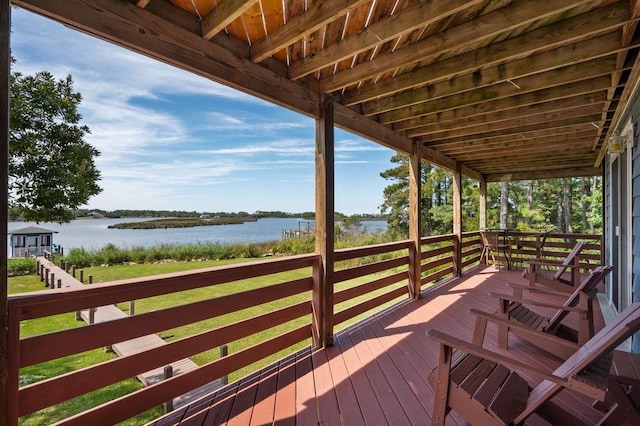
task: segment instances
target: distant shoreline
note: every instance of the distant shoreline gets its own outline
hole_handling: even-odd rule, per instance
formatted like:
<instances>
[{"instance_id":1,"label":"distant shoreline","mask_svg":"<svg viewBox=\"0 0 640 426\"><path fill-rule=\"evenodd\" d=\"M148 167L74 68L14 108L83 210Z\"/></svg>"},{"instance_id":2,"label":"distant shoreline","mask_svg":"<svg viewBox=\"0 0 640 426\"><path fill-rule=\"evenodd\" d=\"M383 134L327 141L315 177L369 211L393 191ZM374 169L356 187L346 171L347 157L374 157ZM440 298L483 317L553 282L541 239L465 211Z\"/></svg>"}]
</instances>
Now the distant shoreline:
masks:
<instances>
[{"instance_id":1,"label":"distant shoreline","mask_svg":"<svg viewBox=\"0 0 640 426\"><path fill-rule=\"evenodd\" d=\"M179 228L184 228L202 226L235 225L247 222L254 222L258 220L254 218L220 217L214 218L182 218L160 219L154 219L138 222L126 222L110 225L106 228L113 229L156 229Z\"/></svg>"}]
</instances>

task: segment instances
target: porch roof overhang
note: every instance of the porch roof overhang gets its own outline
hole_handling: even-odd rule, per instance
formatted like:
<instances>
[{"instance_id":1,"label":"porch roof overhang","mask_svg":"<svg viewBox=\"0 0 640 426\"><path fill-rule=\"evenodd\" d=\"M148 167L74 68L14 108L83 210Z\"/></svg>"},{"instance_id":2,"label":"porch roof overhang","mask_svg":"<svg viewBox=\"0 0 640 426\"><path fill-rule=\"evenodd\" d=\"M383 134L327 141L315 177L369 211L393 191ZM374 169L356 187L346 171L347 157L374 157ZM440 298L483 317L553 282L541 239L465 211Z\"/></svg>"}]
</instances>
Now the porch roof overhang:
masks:
<instances>
[{"instance_id":1,"label":"porch roof overhang","mask_svg":"<svg viewBox=\"0 0 640 426\"><path fill-rule=\"evenodd\" d=\"M637 0L546 0L452 0L444 2L407 0L147 0L12 0L13 4L54 19L69 26L309 116L319 117L321 94L331 94L335 100L334 125L399 151L418 154L426 161L458 171L477 180L492 181L599 175L608 140L618 125L638 82L640 35L637 26L640 8Z\"/></svg>"}]
</instances>

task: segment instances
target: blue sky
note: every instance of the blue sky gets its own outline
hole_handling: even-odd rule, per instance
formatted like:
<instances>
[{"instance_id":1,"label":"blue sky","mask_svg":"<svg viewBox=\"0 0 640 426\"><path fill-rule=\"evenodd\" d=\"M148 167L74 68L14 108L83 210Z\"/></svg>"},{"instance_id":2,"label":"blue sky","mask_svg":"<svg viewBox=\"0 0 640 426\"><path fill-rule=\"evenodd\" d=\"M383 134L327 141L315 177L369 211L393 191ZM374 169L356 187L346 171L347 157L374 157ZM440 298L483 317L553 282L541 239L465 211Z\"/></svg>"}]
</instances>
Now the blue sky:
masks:
<instances>
[{"instance_id":1,"label":"blue sky","mask_svg":"<svg viewBox=\"0 0 640 426\"><path fill-rule=\"evenodd\" d=\"M96 163L102 174L101 186L104 192L89 201L87 208L222 211L278 210L292 212L314 211L314 120L165 64L65 27L52 21L13 7L11 46L16 63L13 69L29 75L46 69L60 79L71 73L74 80L74 89L84 97L80 108L84 123L92 129L86 140L102 152ZM383 190L388 183L380 177L380 172L390 168L393 151L357 136L336 129L335 210L346 214L379 213Z\"/></svg>"}]
</instances>

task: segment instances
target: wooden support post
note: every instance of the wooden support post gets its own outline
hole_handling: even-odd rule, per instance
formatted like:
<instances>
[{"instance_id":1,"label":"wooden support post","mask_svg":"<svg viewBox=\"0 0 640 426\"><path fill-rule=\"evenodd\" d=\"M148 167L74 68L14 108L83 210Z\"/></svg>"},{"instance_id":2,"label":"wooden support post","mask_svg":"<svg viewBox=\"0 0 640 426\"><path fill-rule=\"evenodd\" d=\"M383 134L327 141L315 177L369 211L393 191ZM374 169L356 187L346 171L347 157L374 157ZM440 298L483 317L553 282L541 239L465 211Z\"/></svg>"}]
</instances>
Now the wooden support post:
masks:
<instances>
[{"instance_id":1,"label":"wooden support post","mask_svg":"<svg viewBox=\"0 0 640 426\"><path fill-rule=\"evenodd\" d=\"M7 263L8 251L7 243L8 237L8 181L9 147L9 125L10 97L9 93L10 63L11 1L3 1L0 5L0 159L0 196L3 201L0 205L0 333L0 425L17 424L18 420L17 407L17 367L14 378L9 378L10 362L17 366L18 359L10 360L9 343L10 339L14 341L18 339L18 336L9 336L8 293L8 267ZM14 333L19 330L19 326L12 329ZM14 347L11 354L15 354L18 349Z\"/></svg>"},{"instance_id":2,"label":"wooden support post","mask_svg":"<svg viewBox=\"0 0 640 426\"><path fill-rule=\"evenodd\" d=\"M410 156L409 163L409 238L412 242L409 253L409 296L415 300L420 297L421 283L421 191L421 173L420 144L414 144L414 153Z\"/></svg>"},{"instance_id":3,"label":"wooden support post","mask_svg":"<svg viewBox=\"0 0 640 426\"><path fill-rule=\"evenodd\" d=\"M94 324L95 320L95 318L96 308L89 308L89 324Z\"/></svg>"},{"instance_id":4,"label":"wooden support post","mask_svg":"<svg viewBox=\"0 0 640 426\"><path fill-rule=\"evenodd\" d=\"M487 227L487 184L484 180L479 182L479 229L486 229Z\"/></svg>"},{"instance_id":5,"label":"wooden support post","mask_svg":"<svg viewBox=\"0 0 640 426\"><path fill-rule=\"evenodd\" d=\"M220 358L226 357L228 354L228 347L227 345L223 345L221 346L220 347ZM220 378L221 383L225 385L228 384L228 375L225 375Z\"/></svg>"},{"instance_id":6,"label":"wooden support post","mask_svg":"<svg viewBox=\"0 0 640 426\"><path fill-rule=\"evenodd\" d=\"M64 259L60 259L60 268L64 270L65 270L65 263Z\"/></svg>"},{"instance_id":7,"label":"wooden support post","mask_svg":"<svg viewBox=\"0 0 640 426\"><path fill-rule=\"evenodd\" d=\"M45 268L45 287L49 287L49 275L50 271L49 268Z\"/></svg>"},{"instance_id":8,"label":"wooden support post","mask_svg":"<svg viewBox=\"0 0 640 426\"><path fill-rule=\"evenodd\" d=\"M55 277L55 273L51 273L50 276L50 288L53 289L55 288L55 282L56 284Z\"/></svg>"},{"instance_id":9,"label":"wooden support post","mask_svg":"<svg viewBox=\"0 0 640 426\"><path fill-rule=\"evenodd\" d=\"M88 277L88 284L92 284L93 282L93 277L94 276L90 275Z\"/></svg>"},{"instance_id":10,"label":"wooden support post","mask_svg":"<svg viewBox=\"0 0 640 426\"><path fill-rule=\"evenodd\" d=\"M173 375L173 369L171 365L168 365L164 367L164 380L170 379ZM173 399L172 399L164 403L163 404L164 412L165 414L170 412L174 410L173 401Z\"/></svg>"},{"instance_id":11,"label":"wooden support post","mask_svg":"<svg viewBox=\"0 0 640 426\"><path fill-rule=\"evenodd\" d=\"M458 163L456 171L453 174L453 233L455 238L453 260L454 276L462 276L462 270L461 246L462 238L462 176L461 167Z\"/></svg>"},{"instance_id":12,"label":"wooden support post","mask_svg":"<svg viewBox=\"0 0 640 426\"><path fill-rule=\"evenodd\" d=\"M131 316L135 315L135 300L131 300L129 303L129 315Z\"/></svg>"},{"instance_id":13,"label":"wooden support post","mask_svg":"<svg viewBox=\"0 0 640 426\"><path fill-rule=\"evenodd\" d=\"M63 280L59 279L57 281L57 288L60 289L62 285L62 281Z\"/></svg>"},{"instance_id":14,"label":"wooden support post","mask_svg":"<svg viewBox=\"0 0 640 426\"><path fill-rule=\"evenodd\" d=\"M334 167L334 102L332 96L322 95L320 99L320 116L316 121L315 166L316 192L315 190L316 208L315 251L322 257L319 267L314 269L314 282L312 299L314 316L314 325L313 329L314 347L324 347L333 343L333 291L334 269Z\"/></svg>"},{"instance_id":15,"label":"wooden support post","mask_svg":"<svg viewBox=\"0 0 640 426\"><path fill-rule=\"evenodd\" d=\"M76 278L76 267L77 266L73 265L71 267L71 274L73 278Z\"/></svg>"},{"instance_id":16,"label":"wooden support post","mask_svg":"<svg viewBox=\"0 0 640 426\"><path fill-rule=\"evenodd\" d=\"M81 270L79 272L79 281L82 283L84 283L84 272L85 271Z\"/></svg>"}]
</instances>

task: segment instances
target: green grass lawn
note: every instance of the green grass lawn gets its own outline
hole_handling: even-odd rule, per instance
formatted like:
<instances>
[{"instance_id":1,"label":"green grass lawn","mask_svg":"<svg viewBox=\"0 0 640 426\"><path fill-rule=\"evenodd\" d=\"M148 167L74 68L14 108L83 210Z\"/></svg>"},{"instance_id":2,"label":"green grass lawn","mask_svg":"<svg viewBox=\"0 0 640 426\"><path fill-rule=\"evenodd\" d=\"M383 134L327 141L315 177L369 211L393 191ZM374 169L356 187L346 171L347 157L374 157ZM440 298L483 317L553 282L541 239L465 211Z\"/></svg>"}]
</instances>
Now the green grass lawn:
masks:
<instances>
[{"instance_id":1,"label":"green grass lawn","mask_svg":"<svg viewBox=\"0 0 640 426\"><path fill-rule=\"evenodd\" d=\"M309 276L311 272L310 267L268 276L261 277L139 300L135 302L135 313L138 314L208 299ZM137 264L84 268L85 281L92 274L94 283L148 276L257 260L253 259L215 260L149 264ZM130 379L27 416L21 419L22 425L39 425L60 420L104 402L141 388L141 384L136 379ZM181 327L164 331L158 334L168 342L225 325L303 301L312 299L309 291L295 296ZM105 361L115 356L100 349L21 369L21 378L25 384ZM48 318L26 321L21 326L22 337L85 325L80 321L76 321L73 312ZM311 323L310 315L227 344L230 354L296 327ZM284 351L267 357L259 362L232 373L229 378L230 383L301 348L309 345L311 341L304 341ZM45 288L37 276L9 277L9 293L28 292ZM147 422L160 416L163 412L159 408L139 415L123 424L135 425ZM214 349L195 355L190 358L200 366L219 357L219 349ZM370 276L339 284L337 290L370 281ZM389 290L384 289L341 305L341 309ZM125 312L129 312L129 303L122 303L118 306ZM356 319L369 315L364 313Z\"/></svg>"}]
</instances>

